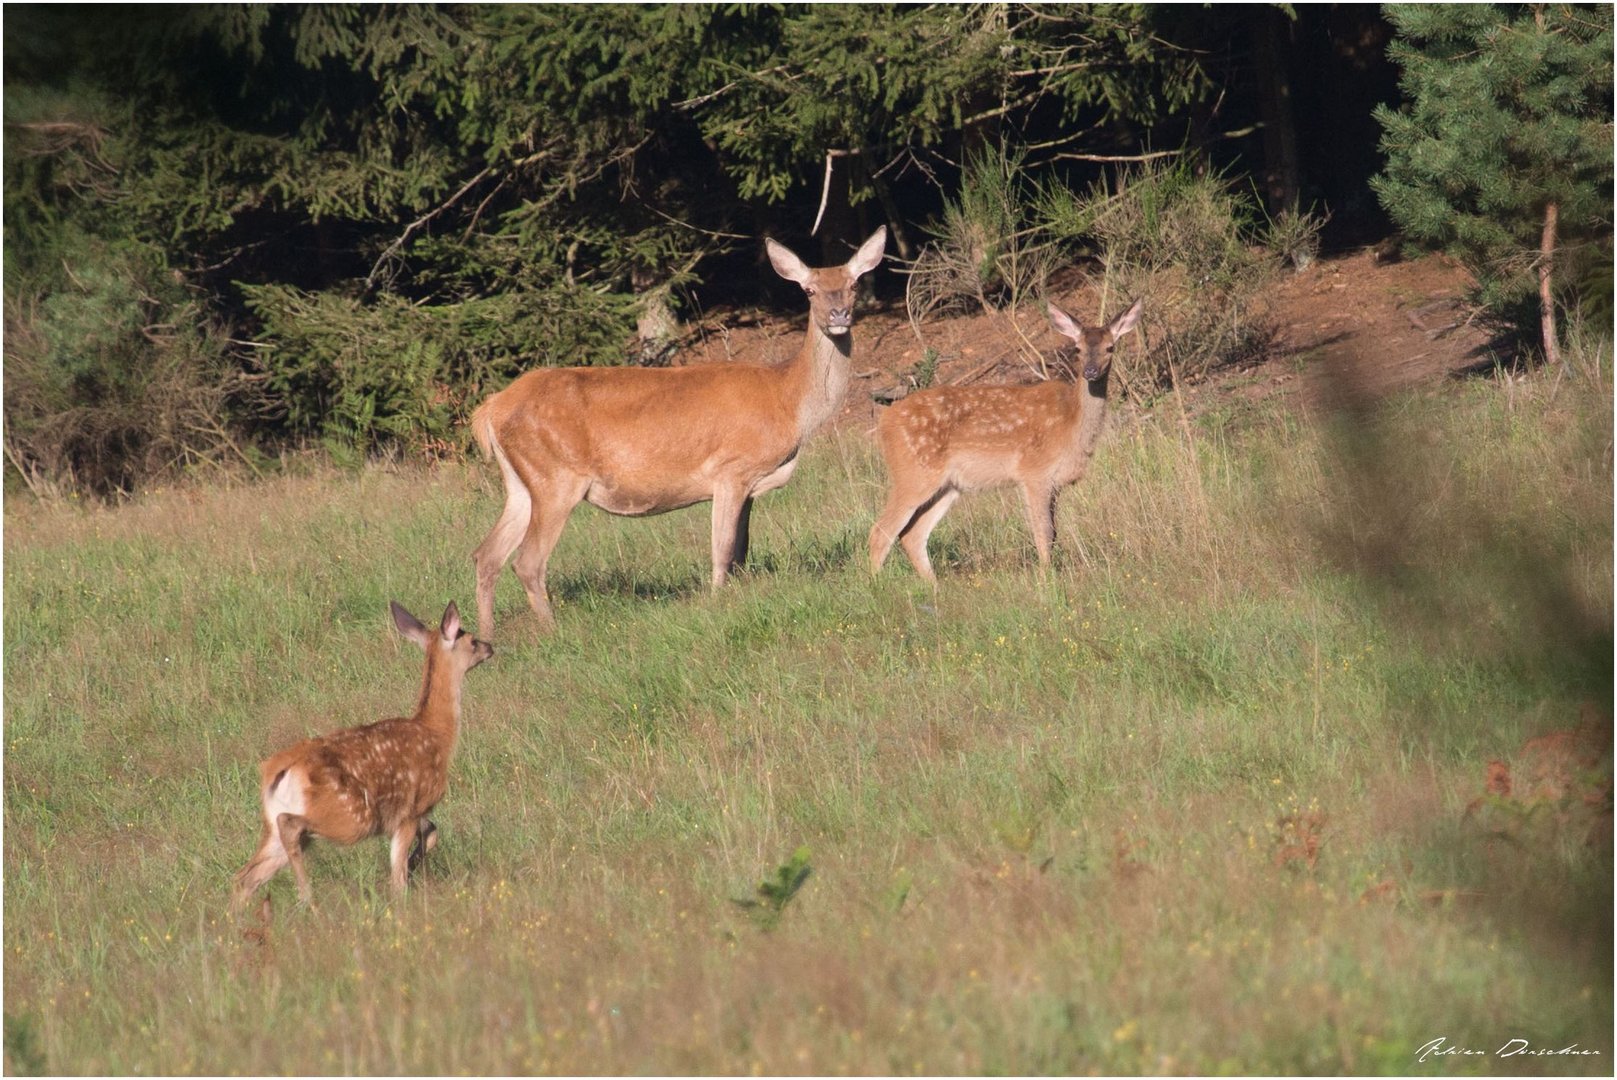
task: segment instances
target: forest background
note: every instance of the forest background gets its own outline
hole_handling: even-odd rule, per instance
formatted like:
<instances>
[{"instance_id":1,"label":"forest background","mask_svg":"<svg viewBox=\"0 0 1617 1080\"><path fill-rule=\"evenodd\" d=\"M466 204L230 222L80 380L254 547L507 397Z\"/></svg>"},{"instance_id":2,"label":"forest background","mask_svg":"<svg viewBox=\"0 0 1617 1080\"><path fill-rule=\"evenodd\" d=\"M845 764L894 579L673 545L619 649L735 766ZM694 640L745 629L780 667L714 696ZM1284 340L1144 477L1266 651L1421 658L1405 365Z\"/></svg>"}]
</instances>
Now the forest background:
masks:
<instances>
[{"instance_id":1,"label":"forest background","mask_svg":"<svg viewBox=\"0 0 1617 1080\"><path fill-rule=\"evenodd\" d=\"M6 480L41 493L125 496L160 474L223 467L264 473L284 449L316 443L344 462L381 452L436 457L466 449L463 420L481 397L532 364L668 363L691 321L712 310L791 306L790 289L759 263L764 234L831 264L879 223L888 225L901 261L951 243L997 289L995 261L1020 244L1070 266L1102 254L1091 216L1073 212L1087 192L1117 190L1142 168L1211 176L1234 195L1232 228L1245 243L1347 245L1386 238L1396 217L1414 239L1471 251L1491 307L1522 326L1545 194L1488 191L1492 176L1432 175L1430 145L1475 145L1494 162L1538 160L1578 178L1583 200L1562 194L1559 304L1610 289L1610 9L1485 6L1474 16L1412 6L1396 19L1368 5L978 5L886 6L324 5L110 8L87 20L62 7L17 5L5 28ZM1553 99L1522 104L1503 91L1496 125L1520 132L1524 110L1569 118L1561 145L1500 146L1419 109L1421 57L1442 68L1467 34L1504 42L1533 38L1514 64ZM1532 244L1476 235L1502 215L1525 216ZM973 162L1006 178L998 196L971 184ZM888 274L875 284L892 299L906 278ZM1454 202L1474 212L1456 226Z\"/></svg>"}]
</instances>

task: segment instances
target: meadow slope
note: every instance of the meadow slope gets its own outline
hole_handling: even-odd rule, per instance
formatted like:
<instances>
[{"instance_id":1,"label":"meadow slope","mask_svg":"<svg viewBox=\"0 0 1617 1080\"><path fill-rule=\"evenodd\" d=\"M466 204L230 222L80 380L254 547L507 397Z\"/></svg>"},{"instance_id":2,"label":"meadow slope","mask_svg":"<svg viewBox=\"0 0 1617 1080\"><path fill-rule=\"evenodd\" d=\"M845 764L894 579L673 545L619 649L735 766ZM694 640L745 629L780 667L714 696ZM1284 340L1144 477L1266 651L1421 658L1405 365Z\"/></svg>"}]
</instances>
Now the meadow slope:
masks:
<instances>
[{"instance_id":1,"label":"meadow slope","mask_svg":"<svg viewBox=\"0 0 1617 1080\"><path fill-rule=\"evenodd\" d=\"M510 574L500 582L498 655L467 678L464 733L438 819L442 841L402 901L386 893L383 844L309 849L316 909L299 909L287 874L241 922L227 914L228 881L254 848L256 761L302 735L408 711L418 690L420 655L389 628L388 599L425 614L473 600L470 555L501 505L489 467L323 472L244 486L159 492L116 511L8 503L5 524L5 1048L8 1073L1611 1073L1611 803L1612 415L1607 375L1523 382L1474 381L1397 397L1373 415L1311 420L1272 403L1183 423L1170 406L1114 421L1089 479L1063 498L1056 572L1039 576L1019 504L1010 492L964 499L933 537L942 586L935 599L897 557L873 580L863 565L864 537L882 497L882 471L861 424L819 435L790 486L755 508L752 569L718 596L706 593L706 508L639 521L576 513L550 566L561 632L541 639ZM811 873L777 911L757 890L802 847ZM1516 1037L1541 1050L1577 1044L1598 1057L1497 1056ZM1417 1059L1433 1038L1486 1054Z\"/></svg>"}]
</instances>

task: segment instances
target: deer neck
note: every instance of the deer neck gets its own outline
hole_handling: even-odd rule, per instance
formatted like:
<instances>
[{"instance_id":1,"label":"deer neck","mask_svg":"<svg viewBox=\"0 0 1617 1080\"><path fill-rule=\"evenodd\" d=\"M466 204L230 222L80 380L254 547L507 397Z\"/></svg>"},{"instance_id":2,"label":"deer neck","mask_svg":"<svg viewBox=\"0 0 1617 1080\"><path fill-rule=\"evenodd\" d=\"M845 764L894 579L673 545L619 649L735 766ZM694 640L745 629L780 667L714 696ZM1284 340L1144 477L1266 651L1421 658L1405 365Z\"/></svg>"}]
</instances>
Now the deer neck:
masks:
<instances>
[{"instance_id":1,"label":"deer neck","mask_svg":"<svg viewBox=\"0 0 1617 1080\"><path fill-rule=\"evenodd\" d=\"M1074 445L1082 461L1087 462L1093 455L1103 430L1107 406L1109 371L1100 378L1092 381L1078 377L1075 381L1073 391L1079 405L1079 417L1074 436Z\"/></svg>"},{"instance_id":2,"label":"deer neck","mask_svg":"<svg viewBox=\"0 0 1617 1080\"><path fill-rule=\"evenodd\" d=\"M834 415L842 405L851 379L852 332L835 337L826 334L811 315L804 344L787 367L787 396L795 402L799 437L805 439Z\"/></svg>"},{"instance_id":3,"label":"deer neck","mask_svg":"<svg viewBox=\"0 0 1617 1080\"><path fill-rule=\"evenodd\" d=\"M449 739L452 745L457 733L460 715L462 678L456 678L445 659L435 654L429 657L415 715L416 720Z\"/></svg>"}]
</instances>

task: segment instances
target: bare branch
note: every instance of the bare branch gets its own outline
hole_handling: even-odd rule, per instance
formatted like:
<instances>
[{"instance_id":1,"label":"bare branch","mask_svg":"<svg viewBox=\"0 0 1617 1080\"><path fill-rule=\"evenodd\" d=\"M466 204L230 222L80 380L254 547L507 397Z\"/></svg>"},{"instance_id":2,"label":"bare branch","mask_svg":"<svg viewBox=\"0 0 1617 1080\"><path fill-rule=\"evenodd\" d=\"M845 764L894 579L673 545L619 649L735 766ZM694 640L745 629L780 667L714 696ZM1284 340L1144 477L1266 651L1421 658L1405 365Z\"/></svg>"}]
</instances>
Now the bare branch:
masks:
<instances>
[{"instance_id":1,"label":"bare branch","mask_svg":"<svg viewBox=\"0 0 1617 1080\"><path fill-rule=\"evenodd\" d=\"M407 225L402 234L385 249L376 261L366 279L365 288L367 292L373 287L376 278L384 264L402 250L405 245L414 234L461 199L477 184L491 174L491 167L485 167L440 205Z\"/></svg>"},{"instance_id":2,"label":"bare branch","mask_svg":"<svg viewBox=\"0 0 1617 1080\"><path fill-rule=\"evenodd\" d=\"M674 103L671 107L677 111L689 111L709 102L715 100L739 86L745 79L762 80L769 76L781 73L787 70L787 65L783 64L760 72L747 72L743 78L738 78L711 92Z\"/></svg>"}]
</instances>

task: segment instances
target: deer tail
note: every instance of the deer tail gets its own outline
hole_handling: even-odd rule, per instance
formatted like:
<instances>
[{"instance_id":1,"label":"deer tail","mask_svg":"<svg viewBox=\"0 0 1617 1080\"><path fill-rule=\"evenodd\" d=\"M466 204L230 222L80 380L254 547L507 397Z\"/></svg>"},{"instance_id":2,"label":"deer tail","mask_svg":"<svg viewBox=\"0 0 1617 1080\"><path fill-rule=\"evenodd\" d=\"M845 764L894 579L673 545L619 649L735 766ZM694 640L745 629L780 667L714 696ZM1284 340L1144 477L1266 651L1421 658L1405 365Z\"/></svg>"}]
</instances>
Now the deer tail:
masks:
<instances>
[{"instance_id":1,"label":"deer tail","mask_svg":"<svg viewBox=\"0 0 1617 1080\"><path fill-rule=\"evenodd\" d=\"M471 421L472 433L484 457L493 458L498 454L499 450L494 428L494 419L493 410L495 395L491 395L482 402L474 412Z\"/></svg>"}]
</instances>

